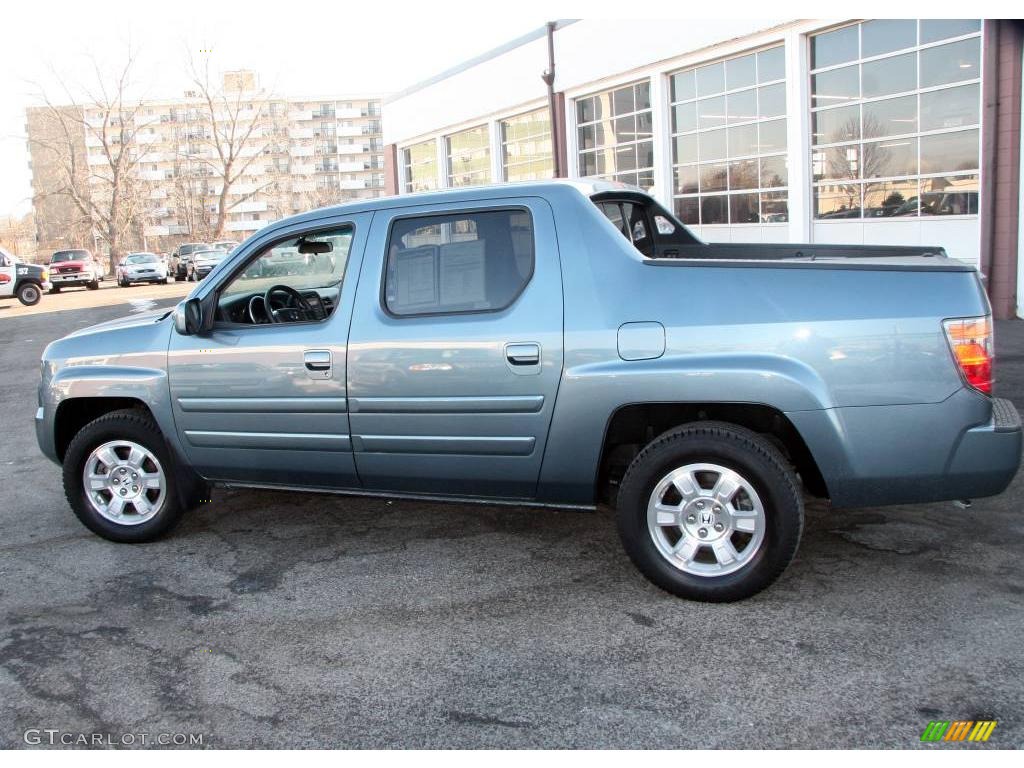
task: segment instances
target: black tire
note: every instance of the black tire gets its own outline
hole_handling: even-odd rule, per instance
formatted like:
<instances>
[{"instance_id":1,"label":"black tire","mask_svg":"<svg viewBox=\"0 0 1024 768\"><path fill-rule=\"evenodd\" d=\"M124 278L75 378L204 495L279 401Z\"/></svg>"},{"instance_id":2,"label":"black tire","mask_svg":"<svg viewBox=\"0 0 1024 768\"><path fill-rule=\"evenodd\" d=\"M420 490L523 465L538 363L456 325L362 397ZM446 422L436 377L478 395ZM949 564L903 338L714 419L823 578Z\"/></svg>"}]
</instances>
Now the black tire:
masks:
<instances>
[{"instance_id":1,"label":"black tire","mask_svg":"<svg viewBox=\"0 0 1024 768\"><path fill-rule=\"evenodd\" d=\"M26 306L33 306L39 303L41 299L42 293L41 287L37 283L26 281L19 286L16 294L19 301Z\"/></svg>"},{"instance_id":2,"label":"black tire","mask_svg":"<svg viewBox=\"0 0 1024 768\"><path fill-rule=\"evenodd\" d=\"M93 280L95 281L87 282L86 286L88 290L98 290L100 287L99 280Z\"/></svg>"},{"instance_id":3,"label":"black tire","mask_svg":"<svg viewBox=\"0 0 1024 768\"><path fill-rule=\"evenodd\" d=\"M60 293L61 289L59 286L52 286L49 291L50 294L56 294Z\"/></svg>"},{"instance_id":4,"label":"black tire","mask_svg":"<svg viewBox=\"0 0 1024 768\"><path fill-rule=\"evenodd\" d=\"M167 279L166 277L159 281L161 285L167 285L168 283L168 277Z\"/></svg>"},{"instance_id":5,"label":"black tire","mask_svg":"<svg viewBox=\"0 0 1024 768\"><path fill-rule=\"evenodd\" d=\"M713 602L730 602L750 597L772 584L788 566L797 551L803 528L803 500L795 473L779 450L763 437L742 427L720 422L699 422L675 428L656 438L637 455L625 473L619 490L616 515L620 537L631 560L651 582L674 595L694 600ZM648 501L660 480L674 469L690 463L714 463L739 473L752 484L764 507L765 531L761 544L748 563L732 573L711 576L689 573L675 566L661 554L648 529L647 518Z\"/></svg>"},{"instance_id":6,"label":"black tire","mask_svg":"<svg viewBox=\"0 0 1024 768\"><path fill-rule=\"evenodd\" d=\"M170 531L179 521L184 511L179 501L175 479L174 464L157 425L149 414L139 409L126 409L112 412L98 418L81 429L72 440L66 452L63 463L63 481L66 497L75 514L84 525L99 536L114 542L137 543L155 540ZM167 485L164 502L159 512L152 518L136 525L118 524L100 515L87 501L82 475L85 463L93 450L105 442L124 439L137 443L154 454L162 465Z\"/></svg>"}]
</instances>

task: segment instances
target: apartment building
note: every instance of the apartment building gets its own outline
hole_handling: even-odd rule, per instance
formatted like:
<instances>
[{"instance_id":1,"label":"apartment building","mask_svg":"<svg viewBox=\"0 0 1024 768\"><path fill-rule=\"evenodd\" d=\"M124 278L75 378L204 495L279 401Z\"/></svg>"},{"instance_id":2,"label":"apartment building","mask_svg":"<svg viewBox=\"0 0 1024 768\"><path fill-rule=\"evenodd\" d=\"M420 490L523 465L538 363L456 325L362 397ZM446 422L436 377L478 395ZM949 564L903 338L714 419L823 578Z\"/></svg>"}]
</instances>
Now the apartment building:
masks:
<instances>
[{"instance_id":1,"label":"apartment building","mask_svg":"<svg viewBox=\"0 0 1024 768\"><path fill-rule=\"evenodd\" d=\"M698 21L565 20L533 32L386 99L385 154L389 164L388 190L396 193L561 175L619 180L646 189L707 241L939 245L982 270L997 317L1024 316L1024 260L1017 256L1024 231L1020 194L1023 23L1016 20L941 19ZM549 67L549 33L554 51L555 75L551 97L540 74Z\"/></svg>"},{"instance_id":2,"label":"apartment building","mask_svg":"<svg viewBox=\"0 0 1024 768\"><path fill-rule=\"evenodd\" d=\"M267 97L260 89L255 72L226 72L212 119L200 92L188 91L183 98L148 101L126 112L133 121L132 193L144 198L136 208L128 247L166 252L183 240L202 240L212 237L222 204L226 214L220 239L242 240L270 222L303 210L382 194L384 185L380 97L370 95L307 97ZM71 219L65 196L49 194L55 183L54 158L39 139L47 124L45 108L31 108L27 122L40 250L59 247L63 229ZM104 195L108 163L98 130L105 121L104 109L86 105L81 108L82 151L94 195ZM223 195L224 164L215 145L217 141L235 148L227 195Z\"/></svg>"}]
</instances>

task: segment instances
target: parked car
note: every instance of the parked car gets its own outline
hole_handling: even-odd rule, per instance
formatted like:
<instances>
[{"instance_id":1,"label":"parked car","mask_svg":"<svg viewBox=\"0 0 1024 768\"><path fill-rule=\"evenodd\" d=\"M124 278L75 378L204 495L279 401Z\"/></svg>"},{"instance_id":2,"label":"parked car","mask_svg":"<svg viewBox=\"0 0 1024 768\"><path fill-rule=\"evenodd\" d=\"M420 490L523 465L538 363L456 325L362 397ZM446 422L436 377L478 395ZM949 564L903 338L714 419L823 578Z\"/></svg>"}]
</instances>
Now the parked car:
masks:
<instances>
[{"instance_id":1,"label":"parked car","mask_svg":"<svg viewBox=\"0 0 1024 768\"><path fill-rule=\"evenodd\" d=\"M229 241L218 241L213 243L213 248L222 250L230 252L239 245L238 241Z\"/></svg>"},{"instance_id":2,"label":"parked car","mask_svg":"<svg viewBox=\"0 0 1024 768\"><path fill-rule=\"evenodd\" d=\"M104 279L105 269L89 250L83 249L56 250L50 258L49 271L52 285L50 293L58 293L62 288L83 286L90 290L97 290L100 286L100 282Z\"/></svg>"},{"instance_id":3,"label":"parked car","mask_svg":"<svg viewBox=\"0 0 1024 768\"><path fill-rule=\"evenodd\" d=\"M224 250L214 248L209 250L197 250L192 252L189 257L187 279L189 281L201 280L216 266L228 256L228 252Z\"/></svg>"},{"instance_id":4,"label":"parked car","mask_svg":"<svg viewBox=\"0 0 1024 768\"><path fill-rule=\"evenodd\" d=\"M48 271L46 267L22 262L14 255L0 247L0 298L15 296L23 305L33 306L41 300L42 293L50 288Z\"/></svg>"},{"instance_id":5,"label":"parked car","mask_svg":"<svg viewBox=\"0 0 1024 768\"><path fill-rule=\"evenodd\" d=\"M146 282L168 284L168 269L166 264L158 255L147 252L132 253L121 261L117 268L117 281L119 286L127 287L135 283Z\"/></svg>"},{"instance_id":6,"label":"parked car","mask_svg":"<svg viewBox=\"0 0 1024 768\"><path fill-rule=\"evenodd\" d=\"M178 246L171 255L170 262L170 272L176 281L186 280L188 276L188 267L190 256L194 251L207 250L211 248L210 244L194 242L195 243L184 243Z\"/></svg>"},{"instance_id":7,"label":"parked car","mask_svg":"<svg viewBox=\"0 0 1024 768\"><path fill-rule=\"evenodd\" d=\"M713 602L753 595L775 580L792 560L802 533L805 494L830 498L832 509L983 497L1003 492L1020 467L1021 420L1012 403L993 397L992 318L977 270L935 247L705 244L652 198L633 188L606 182L544 182L355 201L278 221L247 241L177 307L75 331L45 348L36 425L42 453L62 465L66 495L75 514L89 529L112 541L141 542L163 535L216 484L584 508L610 503L625 550L648 579L673 594ZM257 268L293 251L310 258L302 272L282 277Z\"/></svg>"}]
</instances>

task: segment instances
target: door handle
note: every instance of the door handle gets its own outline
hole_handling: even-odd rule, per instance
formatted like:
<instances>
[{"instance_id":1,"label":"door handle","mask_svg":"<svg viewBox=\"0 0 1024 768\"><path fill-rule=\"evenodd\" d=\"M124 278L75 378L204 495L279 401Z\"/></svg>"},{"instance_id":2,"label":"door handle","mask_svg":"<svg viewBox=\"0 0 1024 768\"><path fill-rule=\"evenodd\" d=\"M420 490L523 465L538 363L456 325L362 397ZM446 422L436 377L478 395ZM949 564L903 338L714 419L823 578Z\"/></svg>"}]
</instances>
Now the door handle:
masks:
<instances>
[{"instance_id":1,"label":"door handle","mask_svg":"<svg viewBox=\"0 0 1024 768\"><path fill-rule=\"evenodd\" d=\"M514 366L528 366L540 364L540 345L537 343L511 343L506 345L505 350L507 362Z\"/></svg>"},{"instance_id":2,"label":"door handle","mask_svg":"<svg viewBox=\"0 0 1024 768\"><path fill-rule=\"evenodd\" d=\"M332 363L331 352L327 350L309 350L304 352L304 364L311 378L330 378Z\"/></svg>"}]
</instances>

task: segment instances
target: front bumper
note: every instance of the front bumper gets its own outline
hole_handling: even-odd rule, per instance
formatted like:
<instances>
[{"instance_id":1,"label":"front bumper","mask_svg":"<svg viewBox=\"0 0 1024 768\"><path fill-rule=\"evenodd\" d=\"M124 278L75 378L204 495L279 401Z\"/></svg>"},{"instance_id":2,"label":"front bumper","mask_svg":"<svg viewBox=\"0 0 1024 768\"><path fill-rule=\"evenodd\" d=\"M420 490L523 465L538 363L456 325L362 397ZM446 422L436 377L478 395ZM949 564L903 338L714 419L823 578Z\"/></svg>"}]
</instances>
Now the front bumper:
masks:
<instances>
[{"instance_id":1,"label":"front bumper","mask_svg":"<svg viewBox=\"0 0 1024 768\"><path fill-rule=\"evenodd\" d=\"M196 266L194 270L195 276L200 279L204 278L213 270L216 265L212 265L208 266Z\"/></svg>"},{"instance_id":2,"label":"front bumper","mask_svg":"<svg viewBox=\"0 0 1024 768\"><path fill-rule=\"evenodd\" d=\"M148 273L144 274L126 274L121 277L123 281L134 283L149 282L159 282L168 278L166 274L154 273Z\"/></svg>"},{"instance_id":3,"label":"front bumper","mask_svg":"<svg viewBox=\"0 0 1024 768\"><path fill-rule=\"evenodd\" d=\"M67 286L71 287L82 286L98 281L99 278L87 273L57 274L50 272L50 281L53 286L62 287Z\"/></svg>"},{"instance_id":4,"label":"front bumper","mask_svg":"<svg viewBox=\"0 0 1024 768\"><path fill-rule=\"evenodd\" d=\"M38 444L42 453L53 462L60 464L60 461L57 455L54 437L55 437L53 420L44 406L38 406L35 416L35 427Z\"/></svg>"}]
</instances>

